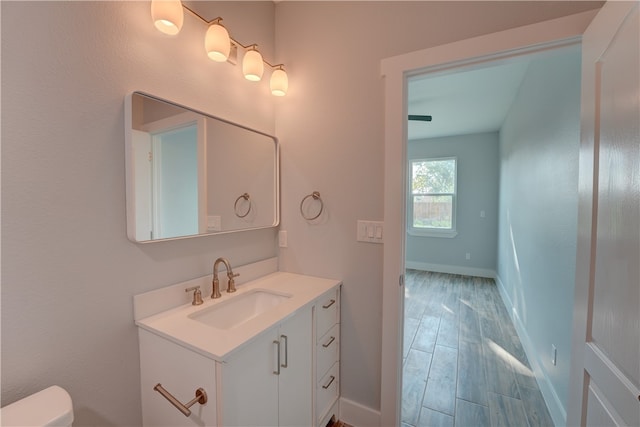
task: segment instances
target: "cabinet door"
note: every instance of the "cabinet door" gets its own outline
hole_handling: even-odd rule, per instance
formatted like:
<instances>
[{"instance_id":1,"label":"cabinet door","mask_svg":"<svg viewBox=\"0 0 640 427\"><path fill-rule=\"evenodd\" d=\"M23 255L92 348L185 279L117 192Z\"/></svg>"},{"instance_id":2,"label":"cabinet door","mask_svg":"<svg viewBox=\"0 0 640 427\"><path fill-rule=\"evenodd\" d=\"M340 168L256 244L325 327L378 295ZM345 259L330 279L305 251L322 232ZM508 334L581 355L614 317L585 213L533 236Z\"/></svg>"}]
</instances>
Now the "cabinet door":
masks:
<instances>
[{"instance_id":1,"label":"cabinet door","mask_svg":"<svg viewBox=\"0 0 640 427\"><path fill-rule=\"evenodd\" d=\"M277 345L273 342L278 340L278 331L276 327L259 336L253 341L231 356L228 361L218 364L217 374L219 375L221 386L218 390L222 412L218 425L225 426L278 426L278 376L273 373L277 368Z\"/></svg>"},{"instance_id":2,"label":"cabinet door","mask_svg":"<svg viewBox=\"0 0 640 427\"><path fill-rule=\"evenodd\" d=\"M139 334L141 369L142 410L143 426L154 427L166 426L171 427L191 427L216 425L216 410L215 363L211 360L192 351L142 329L138 329ZM195 397L195 391L199 388L203 388L207 394L208 400L206 404L197 403L190 408L193 413L187 418L159 393L153 389L158 382L177 399L184 403L189 401Z\"/></svg>"},{"instance_id":3,"label":"cabinet door","mask_svg":"<svg viewBox=\"0 0 640 427\"><path fill-rule=\"evenodd\" d=\"M279 334L279 339L281 343L280 370L278 391L279 397L279 426L312 426L312 390L313 386L312 353L313 348L312 325L312 312L310 306L300 310L291 318L281 324Z\"/></svg>"}]
</instances>

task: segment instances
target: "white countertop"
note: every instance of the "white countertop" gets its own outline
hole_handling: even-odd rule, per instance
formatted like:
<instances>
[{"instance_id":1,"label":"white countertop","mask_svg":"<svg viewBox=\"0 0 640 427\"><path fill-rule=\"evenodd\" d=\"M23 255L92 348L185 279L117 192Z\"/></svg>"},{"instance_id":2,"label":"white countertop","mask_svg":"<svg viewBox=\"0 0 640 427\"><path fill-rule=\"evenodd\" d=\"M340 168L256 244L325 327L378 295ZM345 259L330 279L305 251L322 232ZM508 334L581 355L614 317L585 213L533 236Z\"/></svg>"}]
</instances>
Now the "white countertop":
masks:
<instances>
[{"instance_id":1,"label":"white countertop","mask_svg":"<svg viewBox=\"0 0 640 427\"><path fill-rule=\"evenodd\" d=\"M226 293L226 276L222 276L220 282L222 298L214 299L203 293L204 304L195 306L187 304L150 316L136 320L136 325L142 328L217 361L224 361L228 355L250 341L261 333L285 319L299 309L313 302L324 293L342 284L339 280L322 278L283 272L275 272L238 286L236 292L232 294ZM201 310L209 308L254 289L265 289L289 295L287 300L242 324L229 330L215 328L190 318L189 315Z\"/></svg>"}]
</instances>

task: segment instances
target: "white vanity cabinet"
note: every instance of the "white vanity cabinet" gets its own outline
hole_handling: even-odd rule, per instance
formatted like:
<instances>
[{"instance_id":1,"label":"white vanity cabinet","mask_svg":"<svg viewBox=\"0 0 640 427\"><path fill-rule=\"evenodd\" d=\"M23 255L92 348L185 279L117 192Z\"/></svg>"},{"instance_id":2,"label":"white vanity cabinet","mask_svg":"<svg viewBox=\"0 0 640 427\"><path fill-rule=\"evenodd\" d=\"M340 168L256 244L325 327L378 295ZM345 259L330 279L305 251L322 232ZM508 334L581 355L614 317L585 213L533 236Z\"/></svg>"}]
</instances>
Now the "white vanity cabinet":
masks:
<instances>
[{"instance_id":1,"label":"white vanity cabinet","mask_svg":"<svg viewBox=\"0 0 640 427\"><path fill-rule=\"evenodd\" d=\"M339 393L340 324L340 288L335 288L318 299L315 305L315 395L315 425L325 427L334 415L338 419L337 404Z\"/></svg>"},{"instance_id":2,"label":"white vanity cabinet","mask_svg":"<svg viewBox=\"0 0 640 427\"><path fill-rule=\"evenodd\" d=\"M170 326L176 323L173 319L191 312L189 307L177 308L171 314L140 320L139 325L143 426L263 426L325 426L333 415L337 416L337 403L339 395L339 325L340 288L339 283L326 288L291 313L282 312L282 317L266 329L220 356L206 351L195 337L201 338L205 329L198 330L187 340L187 333L178 339L171 333ZM158 383L184 405L193 399L198 388L206 390L208 400L205 404L195 403L190 407L191 415L186 417L154 388ZM216 334L211 330L210 338L205 334L206 341L215 340ZM288 290L293 296L295 291L293 287Z\"/></svg>"},{"instance_id":3,"label":"white vanity cabinet","mask_svg":"<svg viewBox=\"0 0 640 427\"><path fill-rule=\"evenodd\" d=\"M220 386L218 401L220 425L227 426L309 426L312 421L312 337L312 307L308 306L297 311L293 316L266 332L256 339L230 356L226 362L216 364L216 372Z\"/></svg>"},{"instance_id":4,"label":"white vanity cabinet","mask_svg":"<svg viewBox=\"0 0 640 427\"><path fill-rule=\"evenodd\" d=\"M153 426L177 427L182 426L217 426L216 394L215 361L143 329L139 329L139 341L141 366L141 393L143 425L148 427ZM162 396L153 389L159 383L177 399L184 403L189 401L195 397L195 391L199 388L204 388L208 396L208 402L203 405L197 403L189 409L193 412L189 417L185 416L174 407Z\"/></svg>"}]
</instances>

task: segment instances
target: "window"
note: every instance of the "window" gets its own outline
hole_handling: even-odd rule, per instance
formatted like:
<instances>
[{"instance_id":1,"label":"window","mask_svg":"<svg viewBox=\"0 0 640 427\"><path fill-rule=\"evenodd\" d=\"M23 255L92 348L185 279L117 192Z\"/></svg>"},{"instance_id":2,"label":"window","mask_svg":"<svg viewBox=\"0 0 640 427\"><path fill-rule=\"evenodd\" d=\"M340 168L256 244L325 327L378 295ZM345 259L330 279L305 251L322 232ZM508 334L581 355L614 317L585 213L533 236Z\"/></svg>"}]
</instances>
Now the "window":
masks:
<instances>
[{"instance_id":1,"label":"window","mask_svg":"<svg viewBox=\"0 0 640 427\"><path fill-rule=\"evenodd\" d=\"M415 235L449 237L453 237L457 234L455 229L456 185L456 170L457 162L456 158L439 158L431 159L411 160L409 211L409 232Z\"/></svg>"}]
</instances>

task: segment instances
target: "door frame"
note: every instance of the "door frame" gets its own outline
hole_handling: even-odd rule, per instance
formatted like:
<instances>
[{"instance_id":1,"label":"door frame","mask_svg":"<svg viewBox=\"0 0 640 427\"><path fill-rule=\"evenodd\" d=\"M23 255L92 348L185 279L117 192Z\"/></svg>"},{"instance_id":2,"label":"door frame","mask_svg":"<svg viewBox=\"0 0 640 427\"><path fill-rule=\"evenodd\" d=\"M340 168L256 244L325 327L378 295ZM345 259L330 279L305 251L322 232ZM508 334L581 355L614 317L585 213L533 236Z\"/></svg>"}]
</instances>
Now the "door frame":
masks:
<instances>
[{"instance_id":1,"label":"door frame","mask_svg":"<svg viewBox=\"0 0 640 427\"><path fill-rule=\"evenodd\" d=\"M190 112L185 112L176 115L150 122L140 126L140 131L148 133L151 139L151 147L150 152L154 152L152 159L153 166L152 169L152 183L160 182L158 165L161 161L162 152L156 149L155 139L157 134L168 132L178 129L195 125L197 130L196 151L197 149L197 178L198 190L197 201L198 205L197 209L198 213L198 233L203 233L207 231L207 184L206 167L207 133L207 123L206 118L201 115ZM151 230L155 233L156 237L164 235L159 225L161 222L158 218L158 201L160 198L157 185L152 185L152 205L151 219L152 225Z\"/></svg>"},{"instance_id":2,"label":"door frame","mask_svg":"<svg viewBox=\"0 0 640 427\"><path fill-rule=\"evenodd\" d=\"M552 49L575 43L581 39L582 34L599 10L595 9L590 11L438 46L384 59L381 62L381 74L385 80L385 136L384 216L385 240L383 252L382 327L381 363L381 397L379 426L400 425L403 318L406 221L406 161L407 139L406 121L407 111L407 78L416 75L471 66Z\"/></svg>"}]
</instances>

